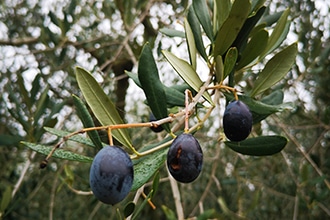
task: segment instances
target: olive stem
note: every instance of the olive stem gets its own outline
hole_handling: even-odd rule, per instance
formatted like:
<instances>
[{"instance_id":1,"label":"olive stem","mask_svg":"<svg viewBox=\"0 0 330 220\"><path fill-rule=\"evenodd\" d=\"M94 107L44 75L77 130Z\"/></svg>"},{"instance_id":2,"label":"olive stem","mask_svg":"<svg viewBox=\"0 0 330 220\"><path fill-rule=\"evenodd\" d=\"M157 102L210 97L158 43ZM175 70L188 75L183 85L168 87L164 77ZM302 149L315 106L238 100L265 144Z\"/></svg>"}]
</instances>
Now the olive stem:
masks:
<instances>
[{"instance_id":1,"label":"olive stem","mask_svg":"<svg viewBox=\"0 0 330 220\"><path fill-rule=\"evenodd\" d=\"M232 92L236 101L238 100L237 89L233 87L227 86L220 83L220 84L213 86L208 87L207 89L224 89Z\"/></svg>"},{"instance_id":2,"label":"olive stem","mask_svg":"<svg viewBox=\"0 0 330 220\"><path fill-rule=\"evenodd\" d=\"M189 95L189 90L187 90L189 89L185 90L185 126L184 131L186 134L189 130L189 113L188 108L189 102L188 93Z\"/></svg>"}]
</instances>

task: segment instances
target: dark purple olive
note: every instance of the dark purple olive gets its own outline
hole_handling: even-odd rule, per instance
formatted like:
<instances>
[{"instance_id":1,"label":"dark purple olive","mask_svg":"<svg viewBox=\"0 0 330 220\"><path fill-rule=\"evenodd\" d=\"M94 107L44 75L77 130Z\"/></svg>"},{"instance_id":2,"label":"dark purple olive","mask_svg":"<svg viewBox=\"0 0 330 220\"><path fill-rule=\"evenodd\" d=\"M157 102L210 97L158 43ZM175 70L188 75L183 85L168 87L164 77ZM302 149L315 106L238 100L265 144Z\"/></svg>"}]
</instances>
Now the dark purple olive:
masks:
<instances>
[{"instance_id":1,"label":"dark purple olive","mask_svg":"<svg viewBox=\"0 0 330 220\"><path fill-rule=\"evenodd\" d=\"M229 103L225 110L223 118L223 124L224 132L226 136L229 140L238 142L246 139L249 135L251 131L252 127L253 120L252 115L247 105L241 101L237 100L230 103Z\"/></svg>"},{"instance_id":2,"label":"dark purple olive","mask_svg":"<svg viewBox=\"0 0 330 220\"><path fill-rule=\"evenodd\" d=\"M131 160L128 154L124 150L117 146L106 146L97 153L95 157L91 166L90 173L90 185L94 195L99 200L104 203L113 205L123 200L127 196L131 189L133 182L133 165Z\"/></svg>"},{"instance_id":3,"label":"dark purple olive","mask_svg":"<svg viewBox=\"0 0 330 220\"><path fill-rule=\"evenodd\" d=\"M177 136L170 147L167 156L167 163L168 169L173 178L180 182L185 183L189 183L193 181L198 177L200 173L202 168L203 158L203 153L201 148L197 140L190 134L183 133Z\"/></svg>"}]
</instances>

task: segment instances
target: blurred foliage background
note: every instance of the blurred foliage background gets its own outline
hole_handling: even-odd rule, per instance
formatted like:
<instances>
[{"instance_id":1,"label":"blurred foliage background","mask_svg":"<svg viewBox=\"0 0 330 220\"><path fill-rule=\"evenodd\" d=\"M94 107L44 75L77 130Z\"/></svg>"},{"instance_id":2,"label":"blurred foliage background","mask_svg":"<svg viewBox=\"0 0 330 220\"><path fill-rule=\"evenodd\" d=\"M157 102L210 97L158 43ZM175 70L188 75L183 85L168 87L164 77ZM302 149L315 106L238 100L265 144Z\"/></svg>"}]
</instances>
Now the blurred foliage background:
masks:
<instances>
[{"instance_id":1,"label":"blurred foliage background","mask_svg":"<svg viewBox=\"0 0 330 220\"><path fill-rule=\"evenodd\" d=\"M90 164L81 164L53 159L47 170L39 170L38 166L43 157L20 145L20 141L52 144L57 140L43 130L43 126L59 128L69 132L82 128L74 109L71 94L80 95L72 68L78 65L92 71L106 92L115 103L122 117L129 122L147 120L149 112L140 105L138 96L123 71L135 69L143 43L148 41L158 54L158 59L162 60L159 50L173 47L180 53L186 52L181 39L170 39L159 32L160 28L180 28L189 1L161 0L146 0L123 1L115 0L95 1L91 0L77 1L43 1L5 0L0 3L0 162L2 168L0 190L0 214L3 219L108 219L117 217L117 209L122 210L125 202L114 207L101 204L91 195L81 195L67 186L83 191L89 191L88 176ZM330 94L330 37L329 1L274 0L265 2L269 6L266 15L279 13L289 6L292 22L288 40L298 41L299 53L296 64L287 76L278 86L284 90L285 100L294 102L296 110L275 115L261 123L259 132L268 133L276 132L287 137L290 142L281 153L271 157L250 157L240 155L225 147L212 137L217 130L213 128L211 120L196 136L203 147L205 160L202 175L192 184L178 185L185 217L232 219L325 219L330 217L330 186L329 182L330 166ZM149 219L175 219L176 208L165 168L160 171L161 181L153 202L157 208L153 210L147 205L140 214ZM160 137L143 127L131 136L136 143L147 142ZM159 65L163 73L172 82L179 79L172 78L165 65ZM83 151L83 146L75 146L74 150ZM133 192L126 201L134 199ZM214 120L219 120L218 116L213 114ZM247 84L254 78L247 78ZM220 116L223 109L217 109ZM96 152L86 152L92 156Z\"/></svg>"}]
</instances>

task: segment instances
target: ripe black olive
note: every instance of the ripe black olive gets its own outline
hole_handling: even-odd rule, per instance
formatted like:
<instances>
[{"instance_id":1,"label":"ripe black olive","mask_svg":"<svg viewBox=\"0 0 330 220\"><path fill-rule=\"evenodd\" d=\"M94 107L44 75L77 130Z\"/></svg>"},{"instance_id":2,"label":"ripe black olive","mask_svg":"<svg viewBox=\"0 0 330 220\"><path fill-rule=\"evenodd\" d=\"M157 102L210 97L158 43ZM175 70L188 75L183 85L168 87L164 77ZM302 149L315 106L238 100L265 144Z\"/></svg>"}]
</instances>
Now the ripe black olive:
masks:
<instances>
[{"instance_id":1,"label":"ripe black olive","mask_svg":"<svg viewBox=\"0 0 330 220\"><path fill-rule=\"evenodd\" d=\"M223 124L224 132L226 136L229 140L238 142L246 139L249 135L251 131L252 127L253 120L252 115L247 105L241 101L237 100L234 101L230 103L229 103L225 110L223 118Z\"/></svg>"},{"instance_id":2,"label":"ripe black olive","mask_svg":"<svg viewBox=\"0 0 330 220\"><path fill-rule=\"evenodd\" d=\"M128 154L124 150L117 146L106 146L99 151L95 157L92 164L90 171L90 185L94 195L99 200L104 203L113 205L121 201L127 196L131 189L133 182L133 164Z\"/></svg>"},{"instance_id":3,"label":"ripe black olive","mask_svg":"<svg viewBox=\"0 0 330 220\"><path fill-rule=\"evenodd\" d=\"M170 172L173 177L178 181L184 183L188 183L194 181L198 177L200 173L202 168L203 158L203 153L201 148L198 142L191 134L186 134L184 133L177 136L174 140L168 152L167 157L167 165Z\"/></svg>"}]
</instances>

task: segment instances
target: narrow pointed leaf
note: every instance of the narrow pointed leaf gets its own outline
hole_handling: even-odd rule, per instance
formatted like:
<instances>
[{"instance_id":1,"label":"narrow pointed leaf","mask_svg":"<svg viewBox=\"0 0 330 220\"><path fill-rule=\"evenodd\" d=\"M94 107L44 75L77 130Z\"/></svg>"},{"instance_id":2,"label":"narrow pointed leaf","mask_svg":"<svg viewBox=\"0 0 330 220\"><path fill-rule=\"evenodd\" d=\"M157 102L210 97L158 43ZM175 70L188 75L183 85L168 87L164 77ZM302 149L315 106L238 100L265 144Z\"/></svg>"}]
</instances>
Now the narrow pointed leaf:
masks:
<instances>
[{"instance_id":1,"label":"narrow pointed leaf","mask_svg":"<svg viewBox=\"0 0 330 220\"><path fill-rule=\"evenodd\" d=\"M290 27L290 23L292 23L288 20L288 16L290 12L289 8L288 10L287 8L282 14L270 36L266 47L264 51L260 57L262 58L266 56L266 55L270 53L280 45L286 37L288 33Z\"/></svg>"},{"instance_id":2,"label":"narrow pointed leaf","mask_svg":"<svg viewBox=\"0 0 330 220\"><path fill-rule=\"evenodd\" d=\"M12 199L12 188L9 184L9 186L7 186L4 192L0 192L2 193L2 196L0 206L0 213L3 214L4 214L6 209L7 209L9 204Z\"/></svg>"},{"instance_id":3,"label":"narrow pointed leaf","mask_svg":"<svg viewBox=\"0 0 330 220\"><path fill-rule=\"evenodd\" d=\"M85 128L94 127L95 127L95 125L93 120L85 105L77 96L73 95L73 99L76 109L78 117L79 117L83 124ZM87 132L88 135L96 147L100 149L102 148L102 145L101 140L96 130L91 131Z\"/></svg>"},{"instance_id":4,"label":"narrow pointed leaf","mask_svg":"<svg viewBox=\"0 0 330 220\"><path fill-rule=\"evenodd\" d=\"M185 36L186 34L187 43L189 54L190 62L194 70L196 70L197 63L196 62L196 58L197 52L194 38L192 30L186 18L184 20Z\"/></svg>"},{"instance_id":5,"label":"narrow pointed leaf","mask_svg":"<svg viewBox=\"0 0 330 220\"><path fill-rule=\"evenodd\" d=\"M74 161L82 162L87 163L91 163L93 160L93 158L85 156L75 153L66 150L60 149L58 149L54 152L53 157L63 159ZM52 149L52 147L47 146L39 144L37 144L26 142L21 142L22 144L39 153L46 155L48 155Z\"/></svg>"},{"instance_id":6,"label":"narrow pointed leaf","mask_svg":"<svg viewBox=\"0 0 330 220\"><path fill-rule=\"evenodd\" d=\"M251 6L252 11L258 11L264 4L266 0L252 0L252 8Z\"/></svg>"},{"instance_id":7,"label":"narrow pointed leaf","mask_svg":"<svg viewBox=\"0 0 330 220\"><path fill-rule=\"evenodd\" d=\"M291 68L295 61L295 60L297 53L297 45L298 44L294 43L281 51L268 61L261 73L259 75L255 82L254 86L251 92L250 91L251 97L253 97L262 92L266 90L279 81L286 75Z\"/></svg>"},{"instance_id":8,"label":"narrow pointed leaf","mask_svg":"<svg viewBox=\"0 0 330 220\"><path fill-rule=\"evenodd\" d=\"M225 21L228 17L231 10L231 1L229 0L217 0L219 1L214 1L216 5L217 13L217 24L220 29L221 27Z\"/></svg>"},{"instance_id":9,"label":"narrow pointed leaf","mask_svg":"<svg viewBox=\"0 0 330 220\"><path fill-rule=\"evenodd\" d=\"M232 6L229 16L219 30L216 37L214 51L214 56L221 55L223 55L232 44L236 38L238 34L249 14L250 10L251 4L249 0L236 0Z\"/></svg>"},{"instance_id":10,"label":"narrow pointed leaf","mask_svg":"<svg viewBox=\"0 0 330 220\"><path fill-rule=\"evenodd\" d=\"M174 88L163 85L163 86L166 96L167 107L172 108L170 107L179 106L185 106L185 98L184 91L182 92ZM126 73L135 83L135 84L141 88L141 84L138 78L137 74L136 74L126 71ZM187 89L189 89L188 87L187 85Z\"/></svg>"},{"instance_id":11,"label":"narrow pointed leaf","mask_svg":"<svg viewBox=\"0 0 330 220\"><path fill-rule=\"evenodd\" d=\"M179 31L174 29L165 28L161 28L159 31L164 34L170 37L178 37L183 38L185 37L185 33L183 31Z\"/></svg>"},{"instance_id":12,"label":"narrow pointed leaf","mask_svg":"<svg viewBox=\"0 0 330 220\"><path fill-rule=\"evenodd\" d=\"M17 83L19 87L20 95L23 99L24 103L28 106L29 110L32 106L32 105L27 89L26 89L24 80L22 75L21 74L17 74Z\"/></svg>"},{"instance_id":13,"label":"narrow pointed leaf","mask_svg":"<svg viewBox=\"0 0 330 220\"><path fill-rule=\"evenodd\" d=\"M235 47L237 48L240 53L243 47L244 48L247 42L251 32L264 13L267 7L263 6L253 15L247 18L244 23L235 40L231 46L231 47Z\"/></svg>"},{"instance_id":14,"label":"narrow pointed leaf","mask_svg":"<svg viewBox=\"0 0 330 220\"><path fill-rule=\"evenodd\" d=\"M75 135L71 137L68 140L83 144L90 147L95 147L95 145L90 139L90 138L82 136L83 135ZM49 127L44 127L45 130L50 133L62 138L67 136L71 134L70 132L65 131L57 129L56 129ZM102 146L105 146L105 144L102 144Z\"/></svg>"},{"instance_id":15,"label":"narrow pointed leaf","mask_svg":"<svg viewBox=\"0 0 330 220\"><path fill-rule=\"evenodd\" d=\"M189 85L197 92L198 92L203 83L199 77L194 69L186 61L179 58L175 56L175 55L168 51L163 51L162 50L163 54L172 66L185 82ZM202 95L209 103L213 105L212 99L211 99L210 95L206 92Z\"/></svg>"},{"instance_id":16,"label":"narrow pointed leaf","mask_svg":"<svg viewBox=\"0 0 330 220\"><path fill-rule=\"evenodd\" d=\"M224 66L222 58L222 56L218 55L215 60L216 64L215 69L216 67L216 71L215 78L216 76L216 81L219 83L224 80Z\"/></svg>"},{"instance_id":17,"label":"narrow pointed leaf","mask_svg":"<svg viewBox=\"0 0 330 220\"><path fill-rule=\"evenodd\" d=\"M210 41L213 42L213 33L211 21L208 7L205 0L193 0L193 2L192 4L194 8L194 10L199 20L199 21L203 28Z\"/></svg>"},{"instance_id":18,"label":"narrow pointed leaf","mask_svg":"<svg viewBox=\"0 0 330 220\"><path fill-rule=\"evenodd\" d=\"M224 79L231 73L234 68L235 67L238 56L238 52L237 48L233 47L229 49L226 54L224 64L224 74L223 79Z\"/></svg>"},{"instance_id":19,"label":"narrow pointed leaf","mask_svg":"<svg viewBox=\"0 0 330 220\"><path fill-rule=\"evenodd\" d=\"M39 121L41 116L45 114L45 110L47 107L50 101L49 94L48 96L49 86L45 86L47 87L42 92L38 100L37 99L37 104L36 109L34 115L34 126L38 126Z\"/></svg>"},{"instance_id":20,"label":"narrow pointed leaf","mask_svg":"<svg viewBox=\"0 0 330 220\"><path fill-rule=\"evenodd\" d=\"M208 60L207 53L206 55L205 47L203 42L201 28L200 29L200 24L197 17L193 7L191 5L188 10L187 19L192 30L192 34L193 33L196 45L196 47L199 53L204 59L206 61Z\"/></svg>"},{"instance_id":21,"label":"narrow pointed leaf","mask_svg":"<svg viewBox=\"0 0 330 220\"><path fill-rule=\"evenodd\" d=\"M163 149L158 151L150 156L148 156L138 164L134 165L134 179L131 191L134 191L138 189L144 184L150 180L150 179L154 174L164 163L166 159L167 153L167 149Z\"/></svg>"},{"instance_id":22,"label":"narrow pointed leaf","mask_svg":"<svg viewBox=\"0 0 330 220\"><path fill-rule=\"evenodd\" d=\"M241 142L235 142L225 141L225 143L228 147L237 152L245 155L258 156L266 156L275 154L279 152L285 147L287 143L287 139L285 137L281 136L259 136L261 137L250 138L245 140Z\"/></svg>"},{"instance_id":23,"label":"narrow pointed leaf","mask_svg":"<svg viewBox=\"0 0 330 220\"><path fill-rule=\"evenodd\" d=\"M266 30L262 29L261 30L254 34L251 38L246 47L242 53L241 58L237 66L237 68L238 70L242 68L256 60L257 60L258 57L264 50L267 44L268 38L268 33Z\"/></svg>"},{"instance_id":24,"label":"narrow pointed leaf","mask_svg":"<svg viewBox=\"0 0 330 220\"><path fill-rule=\"evenodd\" d=\"M101 124L105 126L107 125L124 124L118 112L117 111L115 106L99 85L92 75L84 69L80 67L76 67L76 76L79 87L83 94L86 101ZM131 141L127 131L124 129L117 129L112 131L112 135L122 144L127 147L131 147Z\"/></svg>"},{"instance_id":25,"label":"narrow pointed leaf","mask_svg":"<svg viewBox=\"0 0 330 220\"><path fill-rule=\"evenodd\" d=\"M138 77L139 81L147 99L149 107L154 115L158 120L164 118L168 116L167 105L166 93L165 93L163 85L160 80L157 67L153 56L152 51L148 43L143 46L143 48L140 56L138 70ZM170 128L168 124L163 124L162 126L167 132L171 132Z\"/></svg>"}]
</instances>

